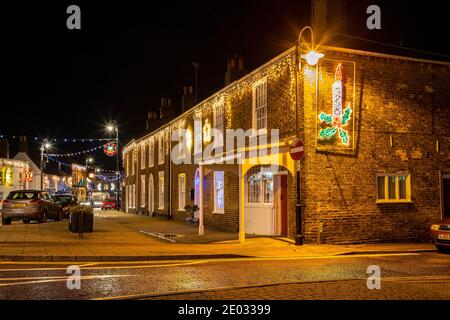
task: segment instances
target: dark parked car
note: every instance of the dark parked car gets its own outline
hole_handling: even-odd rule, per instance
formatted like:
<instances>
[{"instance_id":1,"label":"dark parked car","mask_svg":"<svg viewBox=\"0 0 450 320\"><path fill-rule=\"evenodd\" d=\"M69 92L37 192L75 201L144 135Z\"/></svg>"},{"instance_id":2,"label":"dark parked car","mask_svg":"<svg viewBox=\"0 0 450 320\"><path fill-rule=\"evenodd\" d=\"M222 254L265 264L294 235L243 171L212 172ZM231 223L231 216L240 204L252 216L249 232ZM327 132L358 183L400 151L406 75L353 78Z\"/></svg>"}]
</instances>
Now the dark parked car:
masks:
<instances>
[{"instance_id":1,"label":"dark parked car","mask_svg":"<svg viewBox=\"0 0 450 320\"><path fill-rule=\"evenodd\" d=\"M431 226L430 235L433 242L439 251L450 251L450 219L446 218Z\"/></svg>"},{"instance_id":2,"label":"dark parked car","mask_svg":"<svg viewBox=\"0 0 450 320\"><path fill-rule=\"evenodd\" d=\"M70 194L55 194L54 197L57 203L62 207L63 213L63 218L68 218L69 216L69 209L74 206L78 205L78 201L76 197Z\"/></svg>"},{"instance_id":3,"label":"dark parked car","mask_svg":"<svg viewBox=\"0 0 450 320\"><path fill-rule=\"evenodd\" d=\"M48 217L57 220L62 220L62 208L48 192L36 190L19 190L10 192L7 198L3 201L2 216L2 225L9 225L12 220L21 220L25 223L28 223L32 220L36 220L42 223L46 221Z\"/></svg>"}]
</instances>

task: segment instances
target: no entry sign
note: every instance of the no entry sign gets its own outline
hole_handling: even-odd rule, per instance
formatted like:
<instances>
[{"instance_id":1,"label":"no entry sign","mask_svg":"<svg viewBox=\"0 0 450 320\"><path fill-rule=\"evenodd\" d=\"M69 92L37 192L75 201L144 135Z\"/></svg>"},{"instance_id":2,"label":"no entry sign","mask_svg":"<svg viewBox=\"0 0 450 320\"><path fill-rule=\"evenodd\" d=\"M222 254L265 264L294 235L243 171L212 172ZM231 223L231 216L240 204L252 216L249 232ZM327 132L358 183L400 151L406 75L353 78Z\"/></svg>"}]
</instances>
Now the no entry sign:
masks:
<instances>
[{"instance_id":1,"label":"no entry sign","mask_svg":"<svg viewBox=\"0 0 450 320\"><path fill-rule=\"evenodd\" d=\"M295 143L290 146L290 155L293 160L300 160L304 155L305 152L303 143L299 138Z\"/></svg>"}]
</instances>

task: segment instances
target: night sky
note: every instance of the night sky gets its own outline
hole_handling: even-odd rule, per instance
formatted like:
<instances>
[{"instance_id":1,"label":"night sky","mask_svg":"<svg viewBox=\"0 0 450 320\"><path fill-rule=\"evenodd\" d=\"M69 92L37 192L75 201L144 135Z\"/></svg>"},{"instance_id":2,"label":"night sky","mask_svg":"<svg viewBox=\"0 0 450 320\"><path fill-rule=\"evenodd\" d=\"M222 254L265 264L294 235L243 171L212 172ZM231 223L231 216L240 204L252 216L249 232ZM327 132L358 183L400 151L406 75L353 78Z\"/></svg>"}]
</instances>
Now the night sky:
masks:
<instances>
[{"instance_id":1,"label":"night sky","mask_svg":"<svg viewBox=\"0 0 450 320\"><path fill-rule=\"evenodd\" d=\"M205 98L222 87L227 59L236 53L243 54L247 70L252 70L292 46L302 26L310 24L310 1L257 0L221 1L94 1L56 1L52 3L41 1L2 3L1 33L2 49L2 108L0 134L15 135L43 136L51 138L77 137L105 137L104 124L110 120L119 122L122 143L144 131L147 111L158 108L162 95L170 98L179 109L183 85L194 85L194 69L191 62L200 63L199 99ZM397 45L450 54L448 19L444 1L430 1L414 3L410 1L355 1L351 2L351 16L348 33ZM368 31L365 27L366 9L369 4L379 4L382 10L382 31ZM82 30L67 30L66 25L66 7L74 3L81 7ZM77 151L90 145L56 145L54 152Z\"/></svg>"}]
</instances>

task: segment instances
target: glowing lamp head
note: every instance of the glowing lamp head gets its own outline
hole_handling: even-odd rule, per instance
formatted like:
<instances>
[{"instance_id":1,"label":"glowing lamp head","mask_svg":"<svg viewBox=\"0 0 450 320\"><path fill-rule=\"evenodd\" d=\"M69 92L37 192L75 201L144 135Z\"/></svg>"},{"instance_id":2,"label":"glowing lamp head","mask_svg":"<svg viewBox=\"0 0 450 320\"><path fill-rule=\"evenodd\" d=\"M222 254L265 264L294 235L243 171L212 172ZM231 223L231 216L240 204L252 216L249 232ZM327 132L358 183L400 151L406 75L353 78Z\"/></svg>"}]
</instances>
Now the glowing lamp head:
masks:
<instances>
[{"instance_id":1,"label":"glowing lamp head","mask_svg":"<svg viewBox=\"0 0 450 320\"><path fill-rule=\"evenodd\" d=\"M312 50L305 54L300 57L304 59L307 61L308 65L313 66L317 65L317 64L319 60L320 59L324 57L324 54L316 52L317 51Z\"/></svg>"},{"instance_id":2,"label":"glowing lamp head","mask_svg":"<svg viewBox=\"0 0 450 320\"><path fill-rule=\"evenodd\" d=\"M106 129L110 132L113 132L114 130L114 126L110 125L108 125Z\"/></svg>"},{"instance_id":3,"label":"glowing lamp head","mask_svg":"<svg viewBox=\"0 0 450 320\"><path fill-rule=\"evenodd\" d=\"M50 143L45 143L44 146L45 149L49 149L51 147Z\"/></svg>"}]
</instances>

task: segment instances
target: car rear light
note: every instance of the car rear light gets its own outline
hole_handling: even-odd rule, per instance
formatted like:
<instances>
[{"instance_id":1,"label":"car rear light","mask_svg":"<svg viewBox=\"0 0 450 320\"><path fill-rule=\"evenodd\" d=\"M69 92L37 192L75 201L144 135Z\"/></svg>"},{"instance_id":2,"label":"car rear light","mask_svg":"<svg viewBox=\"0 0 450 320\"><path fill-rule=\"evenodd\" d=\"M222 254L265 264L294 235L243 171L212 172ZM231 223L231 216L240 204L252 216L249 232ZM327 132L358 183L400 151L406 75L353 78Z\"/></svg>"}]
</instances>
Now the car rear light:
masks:
<instances>
[{"instance_id":1,"label":"car rear light","mask_svg":"<svg viewBox=\"0 0 450 320\"><path fill-rule=\"evenodd\" d=\"M7 200L3 200L2 203L3 206L8 205L9 205L9 201Z\"/></svg>"}]
</instances>

